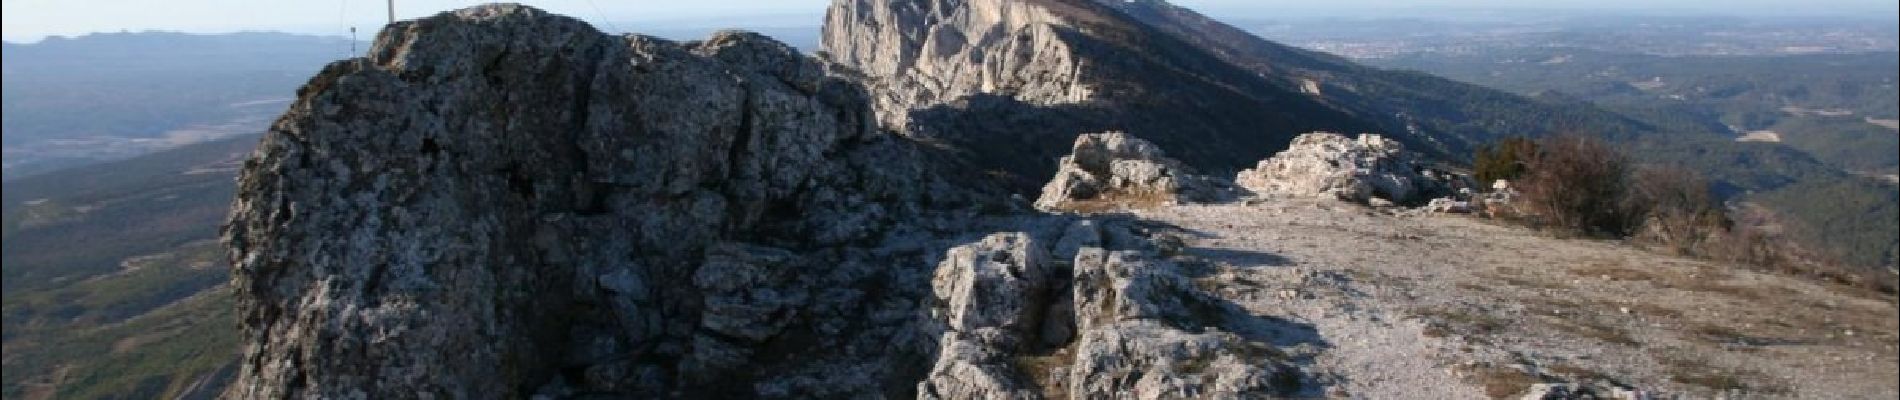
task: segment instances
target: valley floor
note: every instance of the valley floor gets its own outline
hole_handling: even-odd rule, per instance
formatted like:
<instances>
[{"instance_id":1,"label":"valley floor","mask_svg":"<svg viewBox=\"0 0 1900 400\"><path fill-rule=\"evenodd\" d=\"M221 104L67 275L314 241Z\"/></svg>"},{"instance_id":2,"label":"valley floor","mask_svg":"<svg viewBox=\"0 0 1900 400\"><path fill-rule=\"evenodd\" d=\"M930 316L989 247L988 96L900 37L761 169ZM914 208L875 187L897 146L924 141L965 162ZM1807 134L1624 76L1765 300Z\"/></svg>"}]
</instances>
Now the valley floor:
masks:
<instances>
[{"instance_id":1,"label":"valley floor","mask_svg":"<svg viewBox=\"0 0 1900 400\"><path fill-rule=\"evenodd\" d=\"M1304 356L1309 376L1331 396L1361 398L1514 398L1538 382L1604 383L1639 389L1667 397L1894 398L1900 395L1896 352L1897 312L1892 297L1688 259L1664 256L1612 242L1558 239L1469 217L1376 210L1344 203L1304 200L1258 199L1236 204L1179 206L1134 212L1139 219L1178 228L1189 256L1213 265L1196 283L1254 314L1282 318L1315 336L1290 349Z\"/></svg>"}]
</instances>

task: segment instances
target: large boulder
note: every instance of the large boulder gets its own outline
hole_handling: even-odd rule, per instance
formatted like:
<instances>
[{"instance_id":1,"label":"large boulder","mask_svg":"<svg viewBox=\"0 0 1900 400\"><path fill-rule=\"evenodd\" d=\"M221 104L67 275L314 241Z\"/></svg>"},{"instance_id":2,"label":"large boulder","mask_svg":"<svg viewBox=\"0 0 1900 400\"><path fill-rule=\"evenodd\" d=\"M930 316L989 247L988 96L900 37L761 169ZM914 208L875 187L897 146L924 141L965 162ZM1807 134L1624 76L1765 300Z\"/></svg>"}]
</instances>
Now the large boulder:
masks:
<instances>
[{"instance_id":1,"label":"large boulder","mask_svg":"<svg viewBox=\"0 0 1900 400\"><path fill-rule=\"evenodd\" d=\"M1075 346L1075 359L1067 377L1074 393L1117 393L1119 398L1148 399L1199 398L1242 398L1287 394L1298 389L1297 370L1272 356L1272 345L1247 339L1225 330L1233 312L1220 300L1195 288L1191 280L1180 274L1181 268L1148 252L1131 250L1113 251L1095 248L1080 251L1074 262L1074 318L1081 333Z\"/></svg>"},{"instance_id":2,"label":"large boulder","mask_svg":"<svg viewBox=\"0 0 1900 400\"><path fill-rule=\"evenodd\" d=\"M936 273L937 306L930 309L944 329L933 370L918 387L920 399L986 398L1128 398L1132 399L1241 398L1292 394L1298 390L1299 374L1270 344L1233 333L1252 318L1217 297L1199 290L1181 267L1160 254L1156 234L1145 234L1128 224L1081 220L1060 231L1058 240L1040 241L1025 233L998 234L950 251ZM1054 252L1039 249L1053 242ZM1057 253L1066 259L1048 259Z\"/></svg>"},{"instance_id":3,"label":"large boulder","mask_svg":"<svg viewBox=\"0 0 1900 400\"><path fill-rule=\"evenodd\" d=\"M920 398L937 399L994 398L1000 399L1035 398L1030 386L1021 381L1012 361L1015 351L1039 332L1050 276L1044 268L1049 262L1047 250L1027 233L1000 233L971 244L950 249L931 282L937 297L932 312L945 325L937 362L918 388Z\"/></svg>"},{"instance_id":4,"label":"large boulder","mask_svg":"<svg viewBox=\"0 0 1900 400\"><path fill-rule=\"evenodd\" d=\"M1037 303L1042 297L1048 278L1045 266L1049 262L1047 249L1026 233L1005 233L992 235L976 243L951 249L935 274L932 284L942 308L938 311L950 330L968 332L989 328L1000 329L1012 335L1028 332L1034 327Z\"/></svg>"},{"instance_id":5,"label":"large boulder","mask_svg":"<svg viewBox=\"0 0 1900 400\"><path fill-rule=\"evenodd\" d=\"M1128 206L1162 205L1185 201L1208 201L1214 196L1217 187L1206 178L1189 174L1188 167L1170 158L1157 146L1147 141L1119 132L1081 135L1075 142L1072 153L1062 158L1056 175L1044 188L1036 203L1037 208L1050 211L1117 205Z\"/></svg>"},{"instance_id":6,"label":"large boulder","mask_svg":"<svg viewBox=\"0 0 1900 400\"><path fill-rule=\"evenodd\" d=\"M1353 202L1368 203L1375 199L1382 199L1396 203L1414 205L1451 193L1451 175L1430 169L1398 142L1378 135L1366 134L1354 139L1335 133L1318 132L1302 135L1294 140L1288 149L1239 174L1235 181L1241 187L1259 194L1277 194L1310 197L1330 197Z\"/></svg>"}]
</instances>

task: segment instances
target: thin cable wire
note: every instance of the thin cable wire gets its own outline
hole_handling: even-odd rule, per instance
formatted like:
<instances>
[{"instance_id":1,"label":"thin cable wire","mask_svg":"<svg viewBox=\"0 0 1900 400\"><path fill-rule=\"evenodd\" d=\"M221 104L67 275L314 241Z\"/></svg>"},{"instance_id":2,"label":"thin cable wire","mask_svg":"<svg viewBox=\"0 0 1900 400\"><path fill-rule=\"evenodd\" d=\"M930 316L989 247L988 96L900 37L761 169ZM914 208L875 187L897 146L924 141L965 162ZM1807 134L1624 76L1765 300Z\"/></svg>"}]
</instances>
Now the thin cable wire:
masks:
<instances>
[{"instance_id":1,"label":"thin cable wire","mask_svg":"<svg viewBox=\"0 0 1900 400\"><path fill-rule=\"evenodd\" d=\"M349 35L348 52L344 55L347 57L356 57L357 37L355 25L350 23L348 16L349 0L339 0L338 23L347 29Z\"/></svg>"},{"instance_id":2,"label":"thin cable wire","mask_svg":"<svg viewBox=\"0 0 1900 400\"><path fill-rule=\"evenodd\" d=\"M621 34L626 33L618 28L610 21L606 19L604 14L593 0L587 0L587 2L594 12L597 19L599 19L601 23L607 26L612 33L617 34Z\"/></svg>"}]
</instances>

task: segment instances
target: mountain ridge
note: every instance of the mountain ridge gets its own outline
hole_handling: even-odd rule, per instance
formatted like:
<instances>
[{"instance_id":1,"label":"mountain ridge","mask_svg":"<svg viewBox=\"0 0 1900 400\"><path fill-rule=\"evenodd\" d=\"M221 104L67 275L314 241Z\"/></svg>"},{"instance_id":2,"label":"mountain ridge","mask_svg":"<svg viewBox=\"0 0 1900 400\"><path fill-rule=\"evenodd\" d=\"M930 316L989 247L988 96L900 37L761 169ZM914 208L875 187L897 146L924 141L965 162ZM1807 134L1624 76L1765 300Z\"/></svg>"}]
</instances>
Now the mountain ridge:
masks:
<instances>
[{"instance_id":1,"label":"mountain ridge","mask_svg":"<svg viewBox=\"0 0 1900 400\"><path fill-rule=\"evenodd\" d=\"M1141 185L1150 177L1187 178L1193 165L1225 180L1229 161L1252 164L1307 127L1374 130L1381 123L1317 99L1330 89L1266 78L1099 2L840 1L828 21L892 29L887 35L827 29L827 58L812 58L756 33L722 32L696 42L604 34L577 20L518 5L485 5L394 24L380 34L369 56L332 63L309 82L242 167L236 201L224 231L245 352L225 397L757 397L1082 398L1109 393L1141 398L1404 393L1413 384L1450 397L1474 397L1490 384L1443 380L1444 373L1511 370L1547 386L1509 387L1506 395L1585 391L1637 396L1650 392L1715 393L1726 390L1885 393L1892 387L1790 384L1769 380L1699 385L1654 368L1631 372L1598 362L1581 362L1609 380L1559 370L1552 360L1628 343L1710 348L1697 338L1658 335L1637 323L1527 325L1569 343L1557 354L1474 341L1505 331L1480 322L1540 310L1483 310L1466 317L1405 309L1413 282L1474 261L1454 252L1352 272L1365 259L1269 243L1362 243L1370 248L1415 251L1446 242L1470 248L1507 228L1460 225L1436 216L1218 187L1226 203L1182 206L1167 200L1121 214L1044 214L1006 191L1053 176L1046 154L1072 154L1077 174L1109 173L1090 185ZM1140 129L1142 160L1099 160L1068 140L1090 126ZM1721 285L1689 287L1751 299L1763 281L1862 310L1887 304L1742 272ZM1561 265L1601 262L1582 253L1607 248L1627 263L1649 260L1626 246L1509 236L1513 249L1553 246L1566 251L1543 260ZM1438 358L1386 367L1368 341ZM1442 179L1410 162L1394 162L1389 180ZM1564 269L1526 274L1483 258L1483 272L1541 280ZM1882 340L1894 334L1877 318L1850 322L1865 337ZM1508 295L1560 289L1553 283L1526 280ZM1406 129L1396 136L1430 144L1432 131ZM1403 147L1377 138L1360 140L1384 154ZM1712 360L1727 370L1752 359L1742 355ZM1826 342L1832 351L1867 345L1857 339ZM1257 236L1311 231L1313 240ZM1694 310L1695 298L1672 298L1671 306ZM1661 272L1636 278L1684 285ZM1585 316L1615 318L1608 308L1587 308ZM1671 365L1712 361L1672 354ZM1450 295L1491 299L1468 287ZM1400 261L1406 254L1376 253L1378 260ZM1189 161L1166 160L1153 144Z\"/></svg>"},{"instance_id":2,"label":"mountain ridge","mask_svg":"<svg viewBox=\"0 0 1900 400\"><path fill-rule=\"evenodd\" d=\"M1635 138L1652 133L1656 128L1592 107L1559 107L1505 92L1420 74L1358 66L1344 59L1278 44L1161 1L988 1L912 0L891 2L836 1L828 13L821 57L854 69L868 77L882 122L907 134L933 137L964 148L984 147L970 152L981 166L1006 172L1024 181L1017 189L1032 191L1070 141L1080 132L1127 131L1150 139L1177 154L1182 161L1205 171L1236 171L1287 146L1294 133L1320 131L1380 133L1449 163L1462 163L1477 146L1503 138L1581 131L1617 138ZM996 140L1020 143L993 157Z\"/></svg>"}]
</instances>

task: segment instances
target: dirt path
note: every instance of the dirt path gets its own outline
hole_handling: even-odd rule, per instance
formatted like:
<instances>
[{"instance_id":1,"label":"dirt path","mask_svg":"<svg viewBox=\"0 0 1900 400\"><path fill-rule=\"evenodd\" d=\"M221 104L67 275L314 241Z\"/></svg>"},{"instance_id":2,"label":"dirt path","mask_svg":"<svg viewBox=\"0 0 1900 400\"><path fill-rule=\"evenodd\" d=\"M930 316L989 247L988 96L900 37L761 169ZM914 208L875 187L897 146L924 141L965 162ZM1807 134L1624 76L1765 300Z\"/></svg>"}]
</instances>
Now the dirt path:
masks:
<instances>
[{"instance_id":1,"label":"dirt path","mask_svg":"<svg viewBox=\"0 0 1900 400\"><path fill-rule=\"evenodd\" d=\"M1779 276L1655 254L1612 242L1551 239L1526 230L1461 216L1403 215L1330 201L1256 200L1254 205L1238 204L1172 207L1136 213L1144 219L1181 228L1190 254L1221 266L1216 274L1202 278L1202 285L1255 313L1293 318L1313 325L1325 341L1309 367L1332 395L1359 398L1455 398L1514 397L1537 382L1583 382L1636 388L1661 394L1700 397L1727 395L1809 398L1894 398L1900 395L1900 362L1895 345L1900 322L1891 298Z\"/></svg>"}]
</instances>

